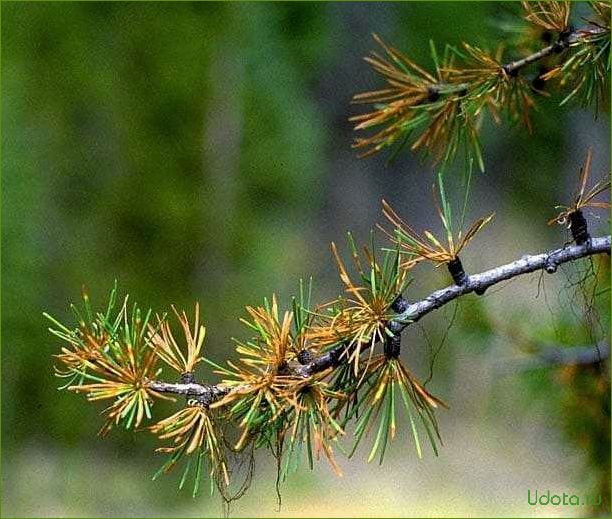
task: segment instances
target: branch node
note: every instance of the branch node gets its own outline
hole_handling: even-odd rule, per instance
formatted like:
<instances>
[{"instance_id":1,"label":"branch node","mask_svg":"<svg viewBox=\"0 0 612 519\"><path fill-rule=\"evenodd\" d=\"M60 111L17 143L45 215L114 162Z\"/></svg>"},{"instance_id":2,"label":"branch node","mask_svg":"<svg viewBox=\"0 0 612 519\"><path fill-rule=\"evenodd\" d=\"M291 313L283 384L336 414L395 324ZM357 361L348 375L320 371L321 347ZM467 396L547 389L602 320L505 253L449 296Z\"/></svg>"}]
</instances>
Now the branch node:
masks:
<instances>
[{"instance_id":1,"label":"branch node","mask_svg":"<svg viewBox=\"0 0 612 519\"><path fill-rule=\"evenodd\" d=\"M459 257L455 257L454 259L447 263L447 268L453 279L455 283L460 286L464 286L468 282L468 278L465 272Z\"/></svg>"},{"instance_id":2,"label":"branch node","mask_svg":"<svg viewBox=\"0 0 612 519\"><path fill-rule=\"evenodd\" d=\"M391 310L392 310L396 313L400 314L406 311L409 305L408 301L404 298L402 294L399 294L391 305Z\"/></svg>"},{"instance_id":3,"label":"branch node","mask_svg":"<svg viewBox=\"0 0 612 519\"><path fill-rule=\"evenodd\" d=\"M384 351L385 355L389 358L395 358L399 357L400 352L401 348L401 334L393 334L393 336L386 338L384 345Z\"/></svg>"},{"instance_id":4,"label":"branch node","mask_svg":"<svg viewBox=\"0 0 612 519\"><path fill-rule=\"evenodd\" d=\"M344 350L344 346L342 346L330 351L329 358L330 356L330 362L332 367L337 367L341 362L340 358L341 360L342 353Z\"/></svg>"},{"instance_id":5,"label":"branch node","mask_svg":"<svg viewBox=\"0 0 612 519\"><path fill-rule=\"evenodd\" d=\"M204 394L187 394L186 397L187 404L191 406L196 405L196 404L207 408L209 407L213 400L212 393L206 393Z\"/></svg>"},{"instance_id":6,"label":"branch node","mask_svg":"<svg viewBox=\"0 0 612 519\"><path fill-rule=\"evenodd\" d=\"M180 375L180 382L183 384L195 384L196 382L194 375L192 372L185 372Z\"/></svg>"},{"instance_id":7,"label":"branch node","mask_svg":"<svg viewBox=\"0 0 612 519\"><path fill-rule=\"evenodd\" d=\"M486 291L488 287L484 286L477 286L474 290L475 293L480 296L483 295Z\"/></svg>"},{"instance_id":8,"label":"branch node","mask_svg":"<svg viewBox=\"0 0 612 519\"><path fill-rule=\"evenodd\" d=\"M570 38L574 32L574 27L570 25L567 29L561 32L557 41L553 45L553 52L558 54L570 46Z\"/></svg>"},{"instance_id":9,"label":"branch node","mask_svg":"<svg viewBox=\"0 0 612 519\"><path fill-rule=\"evenodd\" d=\"M517 77L519 73L519 66L518 68L514 62L513 63L505 64L502 67L502 68L506 74L510 77Z\"/></svg>"},{"instance_id":10,"label":"branch node","mask_svg":"<svg viewBox=\"0 0 612 519\"><path fill-rule=\"evenodd\" d=\"M550 274L554 274L557 270L558 266L550 256L549 255L546 259L544 266L544 270L548 273Z\"/></svg>"},{"instance_id":11,"label":"branch node","mask_svg":"<svg viewBox=\"0 0 612 519\"><path fill-rule=\"evenodd\" d=\"M440 98L440 93L438 89L433 86L429 86L427 87L428 97L428 102L432 103L436 101Z\"/></svg>"},{"instance_id":12,"label":"branch node","mask_svg":"<svg viewBox=\"0 0 612 519\"><path fill-rule=\"evenodd\" d=\"M297 355L297 359L300 364L305 365L309 363L314 359L313 353L306 349L303 349L299 351Z\"/></svg>"}]
</instances>

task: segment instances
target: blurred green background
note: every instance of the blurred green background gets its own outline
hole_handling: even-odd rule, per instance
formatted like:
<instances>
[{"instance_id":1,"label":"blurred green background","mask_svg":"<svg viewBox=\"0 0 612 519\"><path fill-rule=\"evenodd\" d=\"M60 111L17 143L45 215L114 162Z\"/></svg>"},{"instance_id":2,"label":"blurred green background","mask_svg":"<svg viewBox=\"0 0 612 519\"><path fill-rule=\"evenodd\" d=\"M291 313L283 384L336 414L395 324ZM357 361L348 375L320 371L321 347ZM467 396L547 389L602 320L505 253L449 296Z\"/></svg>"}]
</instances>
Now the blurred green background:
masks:
<instances>
[{"instance_id":1,"label":"blurred green background","mask_svg":"<svg viewBox=\"0 0 612 519\"><path fill-rule=\"evenodd\" d=\"M352 94L381 85L362 59L375 45L370 33L375 32L422 64L429 65L428 40L458 44L464 40L491 48L504 38L494 21L509 18L519 24L518 4L482 3L100 3L2 2L2 516L214 516L222 513L218 498L176 492L176 476L149 481L159 463L151 436L118 430L108 440L97 437L102 407L56 390L52 356L60 346L47 331L42 311L70 320L68 303L78 300L83 284L100 306L116 278L122 293L161 312L172 304L189 309L199 299L208 329L207 354L218 362L232 355L231 337L245 334L238 322L244 308L275 292L288 302L301 276L314 275L316 300L335 297L340 289L328 242L341 242L347 229L364 241L380 216L380 198L386 198L418 228L437 225L430 201L432 166L407 152L389 165L385 155L359 160L350 146L354 134L346 118L361 111L350 103ZM573 282L589 265L562 268L557 276L521 278L481 298L463 297L454 326L435 364L429 389L451 405L439 418L445 444L439 458L415 459L410 441L399 435L384 467L365 464L365 452L342 462L345 478L337 480L323 462L313 473L304 468L284 486L282 516L581 516L591 512L583 507L534 507L527 505L527 489L597 493L609 483L609 367L523 370L514 360L540 344L577 345L590 343ZM496 220L464 254L464 265L474 272L561 244L568 239L560 228L546 226L556 204L570 197L588 145L594 146L594 178L609 172L609 117L574 107L560 109L555 95L541 101L532 136L521 128L487 126L483 135L487 172L476 179L470 217L496 210ZM405 333L403 356L423 379L454 310L448 306ZM256 477L250 493L231 508L234 516L272 516L276 506L273 460L265 452L257 457ZM443 271L420 268L407 296L416 300L449 282ZM604 291L598 339L608 340L609 296ZM608 233L609 219L605 214L591 224L593 234ZM600 287L608 287L609 263L597 260Z\"/></svg>"}]
</instances>

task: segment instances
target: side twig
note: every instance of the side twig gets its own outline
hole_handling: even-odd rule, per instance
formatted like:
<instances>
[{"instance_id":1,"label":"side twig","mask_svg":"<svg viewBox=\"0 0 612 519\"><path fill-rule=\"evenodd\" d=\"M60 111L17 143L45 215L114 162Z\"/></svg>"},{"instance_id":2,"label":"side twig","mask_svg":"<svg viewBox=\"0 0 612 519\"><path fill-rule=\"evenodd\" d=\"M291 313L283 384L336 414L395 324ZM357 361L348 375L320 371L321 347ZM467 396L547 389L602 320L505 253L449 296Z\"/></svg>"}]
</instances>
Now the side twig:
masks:
<instances>
[{"instance_id":1,"label":"side twig","mask_svg":"<svg viewBox=\"0 0 612 519\"><path fill-rule=\"evenodd\" d=\"M547 367L579 365L590 365L607 361L610 357L610 345L609 341L602 341L596 344L587 346L561 347L563 346L547 346L527 357L513 358L502 361L500 371L503 373L515 373L518 371L527 371Z\"/></svg>"}]
</instances>

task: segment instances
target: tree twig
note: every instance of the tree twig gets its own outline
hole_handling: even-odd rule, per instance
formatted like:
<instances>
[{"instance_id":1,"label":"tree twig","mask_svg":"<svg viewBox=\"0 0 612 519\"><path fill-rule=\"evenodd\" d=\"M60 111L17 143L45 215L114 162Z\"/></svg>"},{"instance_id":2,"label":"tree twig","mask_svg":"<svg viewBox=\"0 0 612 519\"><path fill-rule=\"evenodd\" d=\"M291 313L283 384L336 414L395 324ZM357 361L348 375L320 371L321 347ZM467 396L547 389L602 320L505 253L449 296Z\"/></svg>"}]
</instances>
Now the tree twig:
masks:
<instances>
[{"instance_id":1,"label":"tree twig","mask_svg":"<svg viewBox=\"0 0 612 519\"><path fill-rule=\"evenodd\" d=\"M594 345L586 346L577 346L569 348L548 346L535 354L534 362L538 362L542 365L584 365L597 363L609 358L610 352L610 345L608 341L603 341Z\"/></svg>"},{"instance_id":2,"label":"tree twig","mask_svg":"<svg viewBox=\"0 0 612 519\"><path fill-rule=\"evenodd\" d=\"M510 75L516 75L520 69L528 65L553 54L562 52L573 44L577 43L587 35L591 35L594 31L583 29L582 30L569 32L561 35L557 41L546 47L532 54L521 59L516 60L503 66L504 71Z\"/></svg>"},{"instance_id":3,"label":"tree twig","mask_svg":"<svg viewBox=\"0 0 612 519\"><path fill-rule=\"evenodd\" d=\"M400 333L408 326L418 321L424 316L458 298L477 290L481 293L488 288L500 282L543 269L552 274L556 271L559 265L597 254L610 253L610 235L603 237L594 238L582 245L572 245L535 255L526 255L512 262L469 277L464 285L453 285L434 292L423 300L411 303L399 296L394 309L399 313L389 324L389 328L396 334ZM193 383L186 384L165 382L156 380L149 382L151 389L158 392L179 394L196 397L205 404L209 404L228 393L231 389L223 384L214 385ZM295 369L295 374L305 378L331 367L335 367L347 358L345 345L340 345L306 364ZM362 345L363 351L370 343Z\"/></svg>"},{"instance_id":4,"label":"tree twig","mask_svg":"<svg viewBox=\"0 0 612 519\"><path fill-rule=\"evenodd\" d=\"M610 345L609 341L602 341L596 344L587 346L582 346L566 347L555 345L544 346L539 350L528 356L502 360L500 370L503 373L515 373L518 371L528 371L545 367L565 366L574 365L588 365L602 362L610 358Z\"/></svg>"},{"instance_id":5,"label":"tree twig","mask_svg":"<svg viewBox=\"0 0 612 519\"><path fill-rule=\"evenodd\" d=\"M587 42L589 37L606 32L603 28L596 27L590 28L582 28L562 34L557 41L527 56L504 64L500 67L510 76L516 76L521 69L531 64L539 61L551 55L560 53L572 46ZM456 85L452 83L441 83L429 86L429 88L432 94L447 94L459 91L467 92L470 86L469 83L462 83Z\"/></svg>"},{"instance_id":6,"label":"tree twig","mask_svg":"<svg viewBox=\"0 0 612 519\"><path fill-rule=\"evenodd\" d=\"M609 358L610 352L610 346L609 342L604 341L595 345L569 348L555 347L547 347L537 354L537 358L544 363L569 365L576 364L589 364L596 363Z\"/></svg>"}]
</instances>

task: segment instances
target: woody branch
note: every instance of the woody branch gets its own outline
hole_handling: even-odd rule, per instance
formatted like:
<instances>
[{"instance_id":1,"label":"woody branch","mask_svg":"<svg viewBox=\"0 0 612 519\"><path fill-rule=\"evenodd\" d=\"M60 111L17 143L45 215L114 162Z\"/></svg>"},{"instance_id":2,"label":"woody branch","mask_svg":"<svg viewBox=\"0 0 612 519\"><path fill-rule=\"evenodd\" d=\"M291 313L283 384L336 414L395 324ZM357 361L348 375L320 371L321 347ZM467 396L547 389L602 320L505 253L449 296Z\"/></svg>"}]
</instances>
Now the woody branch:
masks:
<instances>
[{"instance_id":1,"label":"woody branch","mask_svg":"<svg viewBox=\"0 0 612 519\"><path fill-rule=\"evenodd\" d=\"M516 76L520 70L533 63L535 63L553 54L559 54L571 46L579 44L588 38L604 32L604 29L597 27L590 27L588 28L582 28L572 31L560 34L558 40L534 53L520 59L505 64L501 67L505 73L511 76ZM451 84L442 83L444 84L430 85L429 89L432 96L458 92L467 92L470 86L469 83Z\"/></svg>"},{"instance_id":2,"label":"woody branch","mask_svg":"<svg viewBox=\"0 0 612 519\"><path fill-rule=\"evenodd\" d=\"M408 302L400 294L394 306L397 314L389 324L390 330L397 334L426 315L460 297L475 291L482 292L493 285L522 275L544 270L549 273L554 273L559 265L597 254L610 253L611 236L593 238L585 244L569 246L534 255L527 255L510 263L470 276L464 285L454 285L435 291L424 299L413 303ZM159 392L193 396L205 404L210 404L231 390L222 384L214 385L194 383L170 383L154 380L149 383L152 390ZM346 345L340 345L335 348L317 357L310 362L295 369L295 374L306 378L316 373L336 366L349 356L341 354L346 350ZM362 351L368 347L370 343L362 345Z\"/></svg>"},{"instance_id":3,"label":"woody branch","mask_svg":"<svg viewBox=\"0 0 612 519\"><path fill-rule=\"evenodd\" d=\"M558 40L550 45L524 58L506 64L502 67L507 74L512 75L516 75L520 69L530 64L538 61L550 55L560 53L573 44L579 43L581 39L588 36L592 36L603 30L597 28L591 29L582 29L575 31L569 31L560 35Z\"/></svg>"},{"instance_id":4,"label":"woody branch","mask_svg":"<svg viewBox=\"0 0 612 519\"><path fill-rule=\"evenodd\" d=\"M501 361L498 367L498 372L503 373L515 373L518 371L527 371L550 366L581 366L595 364L606 360L610 358L610 345L609 341L604 340L594 344L570 347L555 345L542 346L538 351L534 352L528 356L519 358L513 357Z\"/></svg>"},{"instance_id":5,"label":"woody branch","mask_svg":"<svg viewBox=\"0 0 612 519\"><path fill-rule=\"evenodd\" d=\"M510 75L516 75L520 69L547 57L553 54L559 54L569 47L585 41L589 38L607 31L599 27L585 27L575 30L561 33L557 41L526 57L513 61L502 66L505 72Z\"/></svg>"}]
</instances>

